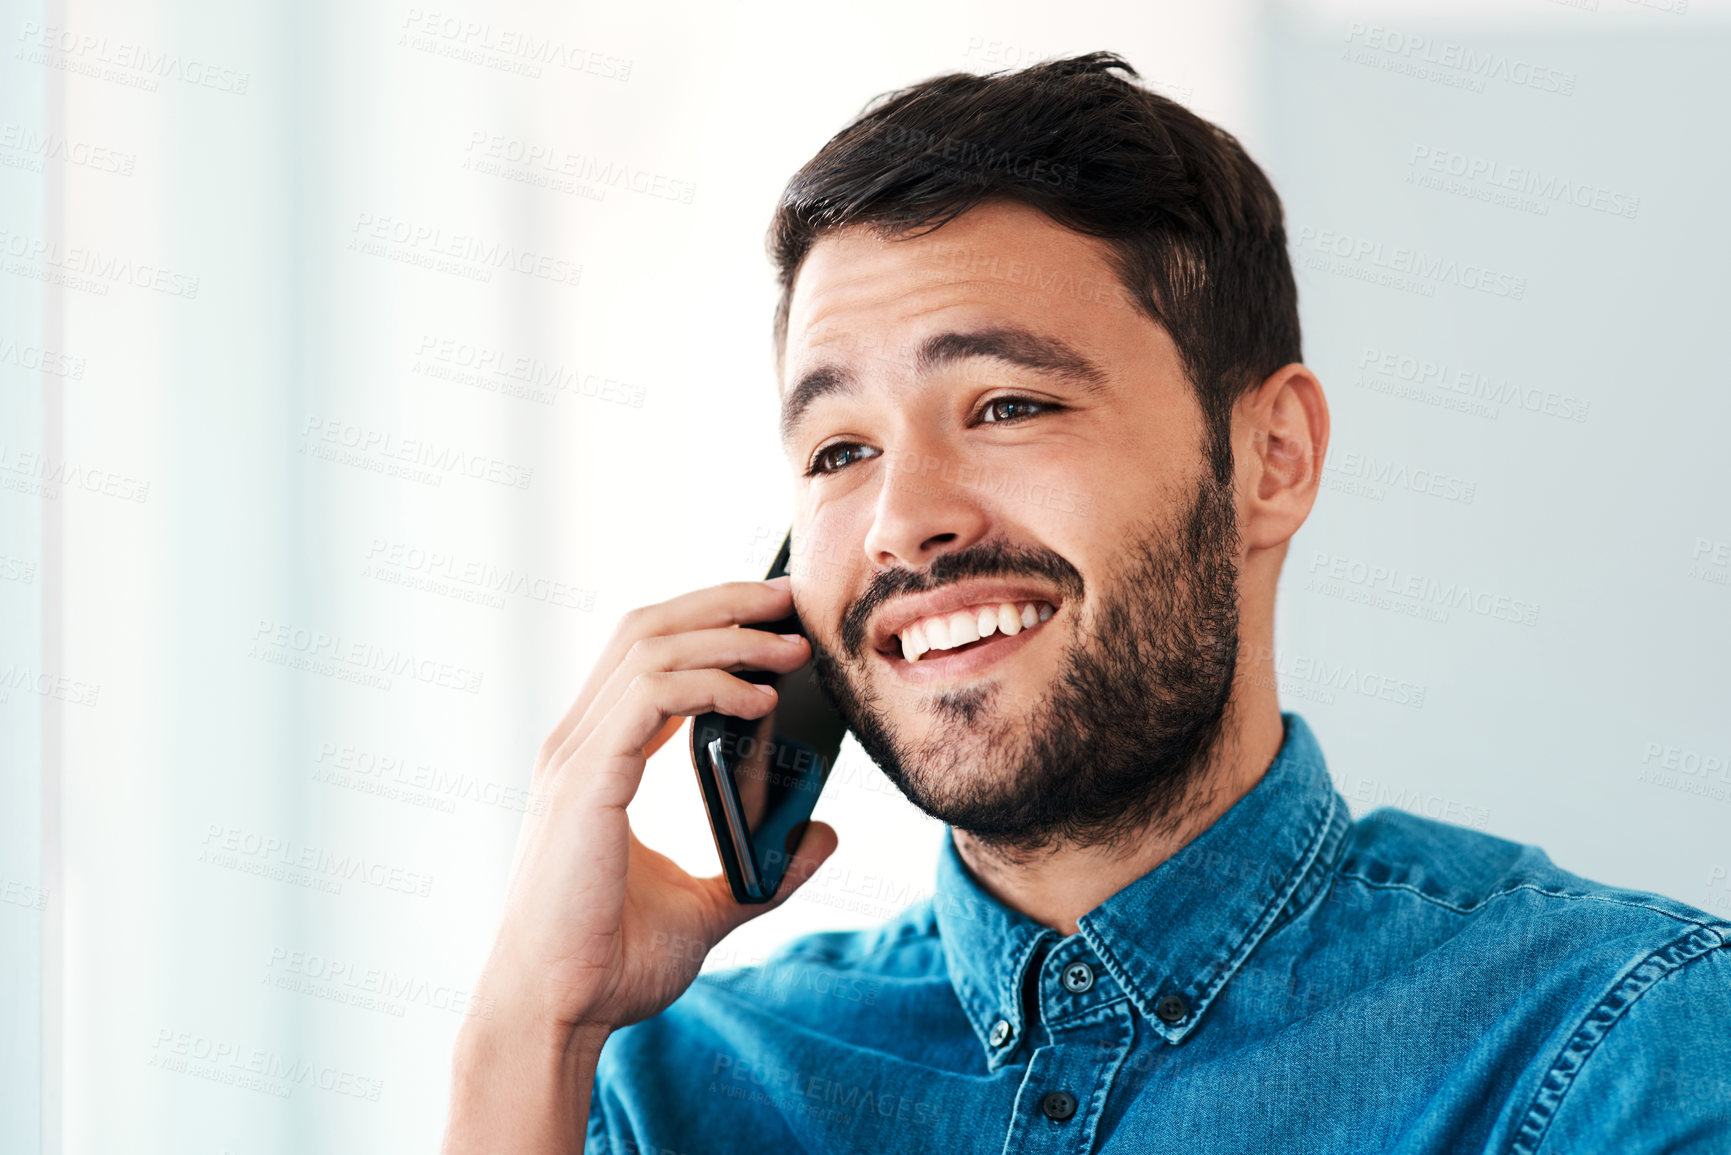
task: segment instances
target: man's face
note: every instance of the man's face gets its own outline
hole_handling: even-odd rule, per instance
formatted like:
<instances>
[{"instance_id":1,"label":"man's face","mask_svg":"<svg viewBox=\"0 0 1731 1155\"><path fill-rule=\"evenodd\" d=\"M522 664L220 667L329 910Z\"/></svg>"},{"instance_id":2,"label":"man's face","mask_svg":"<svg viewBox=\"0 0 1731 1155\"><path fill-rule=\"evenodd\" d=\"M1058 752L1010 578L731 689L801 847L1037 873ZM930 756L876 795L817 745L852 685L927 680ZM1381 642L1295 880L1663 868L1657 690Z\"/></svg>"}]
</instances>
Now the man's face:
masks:
<instances>
[{"instance_id":1,"label":"man's face","mask_svg":"<svg viewBox=\"0 0 1731 1155\"><path fill-rule=\"evenodd\" d=\"M867 752L917 806L1007 852L1112 842L1153 820L1170 827L1222 731L1237 646L1237 539L1233 494L1207 469L1205 420L1169 336L1129 302L1102 243L1066 229L1027 206L993 202L919 238L886 240L865 229L843 230L816 243L799 274L791 302L784 366L784 431L796 488L793 570L798 609L816 651L820 676Z\"/></svg>"}]
</instances>

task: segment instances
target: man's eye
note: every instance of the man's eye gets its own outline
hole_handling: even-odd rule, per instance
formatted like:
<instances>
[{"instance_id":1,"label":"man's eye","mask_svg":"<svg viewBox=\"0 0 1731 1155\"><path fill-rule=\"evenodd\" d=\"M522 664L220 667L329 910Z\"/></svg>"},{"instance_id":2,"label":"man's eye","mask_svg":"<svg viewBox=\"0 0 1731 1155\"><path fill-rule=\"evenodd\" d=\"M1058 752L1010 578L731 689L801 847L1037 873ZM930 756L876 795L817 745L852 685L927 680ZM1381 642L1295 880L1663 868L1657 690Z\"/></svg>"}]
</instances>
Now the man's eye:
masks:
<instances>
[{"instance_id":1,"label":"man's eye","mask_svg":"<svg viewBox=\"0 0 1731 1155\"><path fill-rule=\"evenodd\" d=\"M1057 407L1047 403L1023 397L1007 396L993 399L987 403L983 410L981 419L983 423L1004 423L1018 421L1032 414L1026 410L1036 410ZM1024 412L1012 412L1019 409Z\"/></svg>"},{"instance_id":2,"label":"man's eye","mask_svg":"<svg viewBox=\"0 0 1731 1155\"><path fill-rule=\"evenodd\" d=\"M980 422L987 424L1017 423L1041 411L1060 409L1060 405L1024 397L1006 396L989 400L981 411ZM857 443L841 442L824 447L814 455L805 473L807 478L837 472L864 456L876 455L877 451Z\"/></svg>"},{"instance_id":3,"label":"man's eye","mask_svg":"<svg viewBox=\"0 0 1731 1155\"><path fill-rule=\"evenodd\" d=\"M860 452L876 453L857 443L836 443L824 448L815 454L805 474L808 477L835 472L851 463L851 460L842 460L845 456L857 461Z\"/></svg>"}]
</instances>

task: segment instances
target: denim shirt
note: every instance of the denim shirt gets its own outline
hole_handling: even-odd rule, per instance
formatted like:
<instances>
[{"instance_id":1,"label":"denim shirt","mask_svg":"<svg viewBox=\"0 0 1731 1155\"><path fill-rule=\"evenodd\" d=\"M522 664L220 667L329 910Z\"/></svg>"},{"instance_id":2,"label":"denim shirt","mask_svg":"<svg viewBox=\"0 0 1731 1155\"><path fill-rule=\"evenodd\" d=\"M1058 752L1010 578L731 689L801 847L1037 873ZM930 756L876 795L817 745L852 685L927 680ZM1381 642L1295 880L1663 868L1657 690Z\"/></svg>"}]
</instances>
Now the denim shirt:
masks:
<instances>
[{"instance_id":1,"label":"denim shirt","mask_svg":"<svg viewBox=\"0 0 1731 1155\"><path fill-rule=\"evenodd\" d=\"M588 1152L1186 1152L1568 1153L1731 1152L1731 923L1662 896L1595 883L1555 867L1540 849L1385 808L1353 821L1305 721L1288 712L1281 751L1261 781L1183 850L1079 919L1079 932L1066 937L1000 905L973 881L946 834L934 893L875 930L803 935L758 966L705 974L665 1012L613 1034L601 1054L587 1131Z\"/></svg>"}]
</instances>

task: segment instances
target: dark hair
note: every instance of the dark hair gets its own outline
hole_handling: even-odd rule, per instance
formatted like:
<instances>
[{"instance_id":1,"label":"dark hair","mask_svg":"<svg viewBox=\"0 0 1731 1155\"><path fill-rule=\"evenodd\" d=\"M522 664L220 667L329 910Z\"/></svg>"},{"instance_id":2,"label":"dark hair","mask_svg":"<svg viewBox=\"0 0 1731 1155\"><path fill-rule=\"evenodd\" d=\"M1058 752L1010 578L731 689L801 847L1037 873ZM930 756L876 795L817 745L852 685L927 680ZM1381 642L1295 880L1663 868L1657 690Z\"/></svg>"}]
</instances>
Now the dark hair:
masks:
<instances>
[{"instance_id":1,"label":"dark hair","mask_svg":"<svg viewBox=\"0 0 1731 1155\"><path fill-rule=\"evenodd\" d=\"M774 325L778 365L784 356L792 285L807 254L824 233L864 223L887 235L922 235L989 199L1012 199L1036 208L1061 225L1108 242L1116 272L1136 305L1171 335L1200 402L1211 438L1209 457L1218 481L1231 477L1230 413L1236 399L1284 364L1302 360L1296 288L1287 251L1281 204L1270 182L1233 136L1174 102L1128 80L1140 75L1116 54L1099 52L988 75L954 72L876 98L789 181L767 240L782 288Z\"/></svg>"}]
</instances>

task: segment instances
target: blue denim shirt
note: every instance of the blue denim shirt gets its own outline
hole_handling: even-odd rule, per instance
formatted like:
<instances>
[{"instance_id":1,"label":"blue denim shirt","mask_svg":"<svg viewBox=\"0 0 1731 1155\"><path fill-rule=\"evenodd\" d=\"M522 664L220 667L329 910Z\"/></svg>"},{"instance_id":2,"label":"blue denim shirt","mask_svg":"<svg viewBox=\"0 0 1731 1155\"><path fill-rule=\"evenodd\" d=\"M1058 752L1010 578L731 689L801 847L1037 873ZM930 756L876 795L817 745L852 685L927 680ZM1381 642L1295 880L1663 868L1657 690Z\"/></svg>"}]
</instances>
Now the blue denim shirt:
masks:
<instances>
[{"instance_id":1,"label":"blue denim shirt","mask_svg":"<svg viewBox=\"0 0 1731 1155\"><path fill-rule=\"evenodd\" d=\"M1385 808L1353 822L1305 721L1289 712L1280 753L1258 785L1182 851L1084 916L1068 938L998 904L971 879L946 833L935 892L876 930L804 935L759 966L704 975L664 1013L612 1035L601 1054L587 1136L590 1153L809 1152L1369 1152L1430 1153L1731 1152L1731 923L1662 896L1598 884L1557 868L1539 849Z\"/></svg>"}]
</instances>

